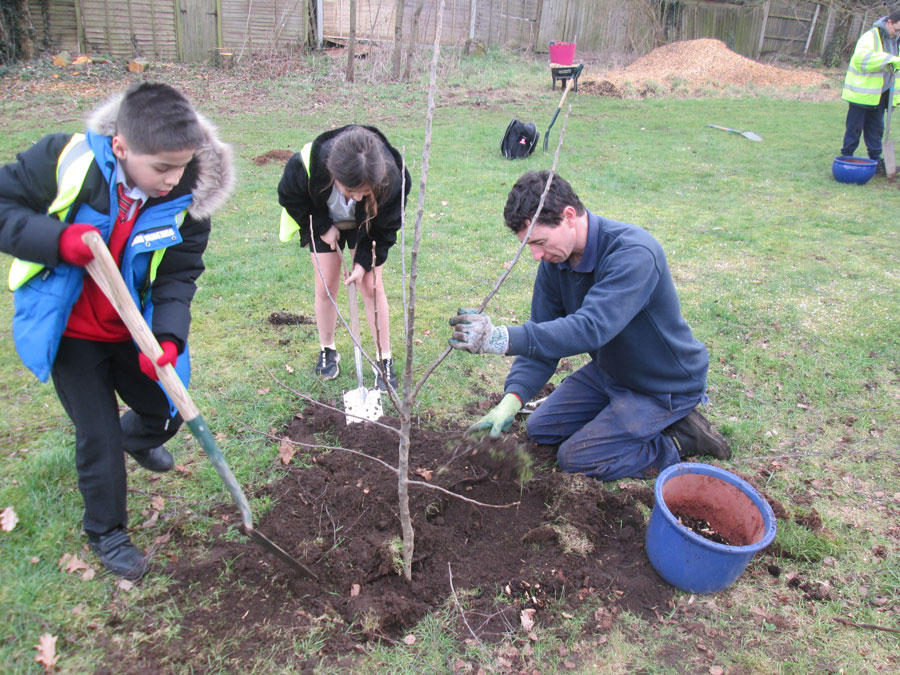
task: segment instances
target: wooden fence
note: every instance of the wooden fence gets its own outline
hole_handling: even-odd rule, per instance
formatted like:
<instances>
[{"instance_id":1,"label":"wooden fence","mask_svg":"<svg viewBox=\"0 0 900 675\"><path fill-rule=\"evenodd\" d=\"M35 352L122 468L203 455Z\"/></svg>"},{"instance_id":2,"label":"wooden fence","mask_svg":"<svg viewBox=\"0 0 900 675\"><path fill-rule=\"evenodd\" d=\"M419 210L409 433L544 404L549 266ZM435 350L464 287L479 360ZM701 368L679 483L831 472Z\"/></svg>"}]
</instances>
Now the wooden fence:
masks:
<instances>
[{"instance_id":1,"label":"wooden fence","mask_svg":"<svg viewBox=\"0 0 900 675\"><path fill-rule=\"evenodd\" d=\"M442 43L456 46L471 40L489 47L515 48L546 52L550 40L577 42L579 53L642 55L662 42L708 37L722 39L733 51L754 58L769 54L843 54L877 17L887 13L886 7L854 12L836 9L828 2L773 0L737 3L696 0L446 0L442 20ZM37 44L49 49L105 54L113 58L145 57L160 60L198 61L209 58L217 48L226 48L240 55L293 46L303 47L316 39L315 9L321 6L321 28L324 39L343 39L349 35L349 0L28 0ZM395 0L357 0L357 36L362 39L393 41ZM404 0L404 35L410 34L416 7L421 5L415 31L418 43L431 43L437 24L438 0Z\"/></svg>"}]
</instances>

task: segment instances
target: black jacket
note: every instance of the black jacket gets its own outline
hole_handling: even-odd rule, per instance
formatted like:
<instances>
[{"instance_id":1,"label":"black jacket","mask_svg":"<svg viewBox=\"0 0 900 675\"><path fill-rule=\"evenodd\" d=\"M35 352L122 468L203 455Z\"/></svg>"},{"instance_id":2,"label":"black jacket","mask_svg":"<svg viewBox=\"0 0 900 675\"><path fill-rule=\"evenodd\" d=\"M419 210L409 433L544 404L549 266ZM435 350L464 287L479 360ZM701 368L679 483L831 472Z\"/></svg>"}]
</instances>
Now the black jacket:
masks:
<instances>
[{"instance_id":1,"label":"black jacket","mask_svg":"<svg viewBox=\"0 0 900 675\"><path fill-rule=\"evenodd\" d=\"M317 237L329 230L332 225L327 203L333 180L326 167L326 163L333 139L354 124L344 127L323 133L313 141L310 156L309 176L299 153L294 154L286 165L278 189L279 202L300 226L301 244L307 246L310 240L309 220L312 215L312 228ZM374 240L376 248L375 265L383 265L387 258L389 249L396 243L397 232L401 226L402 213L412 184L409 172L405 171L405 180L401 181L402 156L388 141L386 137L375 127L363 126L368 130L376 134L383 144L390 185L377 204L377 215L363 227L366 215L364 204L357 204L356 220L359 227L354 261L368 271L372 269L371 245ZM401 197L401 183L405 188Z\"/></svg>"}]
</instances>

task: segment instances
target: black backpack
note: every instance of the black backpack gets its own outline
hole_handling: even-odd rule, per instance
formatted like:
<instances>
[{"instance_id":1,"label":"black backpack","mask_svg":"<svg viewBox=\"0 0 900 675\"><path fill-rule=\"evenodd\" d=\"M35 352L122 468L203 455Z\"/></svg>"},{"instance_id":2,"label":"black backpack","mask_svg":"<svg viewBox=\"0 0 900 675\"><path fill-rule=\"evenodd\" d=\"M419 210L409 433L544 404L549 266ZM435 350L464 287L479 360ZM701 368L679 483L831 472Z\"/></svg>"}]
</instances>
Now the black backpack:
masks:
<instances>
[{"instance_id":1,"label":"black backpack","mask_svg":"<svg viewBox=\"0 0 900 675\"><path fill-rule=\"evenodd\" d=\"M501 151L504 157L511 159L524 158L532 154L538 142L540 135L534 123L524 123L515 117L508 126L501 142Z\"/></svg>"}]
</instances>

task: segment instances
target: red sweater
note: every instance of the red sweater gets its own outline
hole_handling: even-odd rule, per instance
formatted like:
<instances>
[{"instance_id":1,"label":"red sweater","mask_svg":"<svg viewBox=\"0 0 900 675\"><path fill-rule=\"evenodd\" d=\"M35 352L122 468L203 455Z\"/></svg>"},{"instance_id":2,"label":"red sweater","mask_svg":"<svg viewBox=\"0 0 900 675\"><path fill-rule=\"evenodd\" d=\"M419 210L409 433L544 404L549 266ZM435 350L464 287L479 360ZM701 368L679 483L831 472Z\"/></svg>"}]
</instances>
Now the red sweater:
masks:
<instances>
[{"instance_id":1,"label":"red sweater","mask_svg":"<svg viewBox=\"0 0 900 675\"><path fill-rule=\"evenodd\" d=\"M82 292L72 309L64 334L68 337L104 342L117 342L131 339L130 333L115 309L94 281L89 275L85 275ZM130 237L140 206L140 202L134 206L132 216L124 221L117 218L108 246L112 256L120 265L123 250Z\"/></svg>"}]
</instances>

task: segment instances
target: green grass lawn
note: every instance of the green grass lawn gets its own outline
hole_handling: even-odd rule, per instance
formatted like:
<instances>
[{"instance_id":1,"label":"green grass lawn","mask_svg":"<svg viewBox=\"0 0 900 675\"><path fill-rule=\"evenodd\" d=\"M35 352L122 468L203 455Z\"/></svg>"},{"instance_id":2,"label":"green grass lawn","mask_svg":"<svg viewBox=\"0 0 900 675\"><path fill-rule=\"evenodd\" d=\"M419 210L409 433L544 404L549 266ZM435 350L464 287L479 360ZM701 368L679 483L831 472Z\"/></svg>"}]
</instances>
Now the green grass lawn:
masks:
<instances>
[{"instance_id":1,"label":"green grass lawn","mask_svg":"<svg viewBox=\"0 0 900 675\"><path fill-rule=\"evenodd\" d=\"M766 574L744 576L724 593L696 599L680 594L697 638L685 641L684 628L625 619L601 645L572 634L545 635L533 648L545 673L559 666L558 646L579 650L583 672L706 672L711 663L731 672L896 672L900 666L897 634L839 624L833 619L900 628L900 495L898 403L900 380L900 191L878 176L865 186L839 184L830 175L831 162L841 146L845 108L835 83L830 97L729 91L730 97L622 99L570 94L571 111L558 168L591 211L645 227L663 244L680 294L684 315L710 352L708 415L733 443L732 470L757 478L795 517L817 512L828 535L806 536L787 521L766 561L830 587L825 600L809 601ZM191 392L241 483L249 489L276 477L275 446L256 431L277 428L304 405L266 372L315 397L335 397L354 384L350 360L339 379L322 385L311 376L319 342L313 325L271 326L266 319L275 310L312 316L312 273L307 251L278 241L277 187L282 164L255 165L251 159L272 149L297 149L324 130L352 122L376 124L406 156L414 181L406 221L415 221L424 129L425 93L422 83L346 85L327 76L328 65L314 59L304 75L259 80L247 78L212 85L200 69L175 77L233 146L240 181L235 194L214 222L204 272L193 307ZM0 647L5 672L39 672L33 647L44 632L56 635L60 670L73 673L93 667L99 643L119 639L107 619L141 613L140 600L161 593L166 579L150 578L126 592L108 574L86 581L57 567L63 553L75 553L95 565L80 533L81 503L73 463L73 433L50 385L40 384L18 361L11 338L12 295L0 298L0 509L12 506L20 519L13 532L0 532L0 613L7 618ZM484 57L456 60L439 79L422 235L415 333L416 374L420 374L446 347L448 318L460 307L476 305L491 290L519 243L501 223L506 194L522 171L549 168L564 121L562 114L551 133L551 151L512 163L500 156L499 141L511 117L536 122L542 135L559 99L541 63L490 53ZM189 511L188 526L202 532L213 521L209 507L228 500L220 481L185 429L168 446L192 474L132 475L129 508L135 525L145 521L154 495L164 494L169 515ZM510 359L456 352L434 373L417 400L418 421L472 422L465 407L501 389ZM3 96L0 159L4 163L46 132L78 129L93 100L50 84L27 95ZM451 642L437 616L419 626L416 646L384 647L359 660L360 671L447 671L467 647ZM498 322L526 321L535 265L527 251L487 310ZM402 357L401 248L392 249L385 275L391 307L394 353ZM168 527L163 523L136 531L136 543L148 548ZM708 122L757 132L762 143L707 128ZM14 93L24 87L12 72L0 85ZM211 656L212 672L237 672ZM349 357L351 340L341 334L337 346Z\"/></svg>"}]
</instances>

